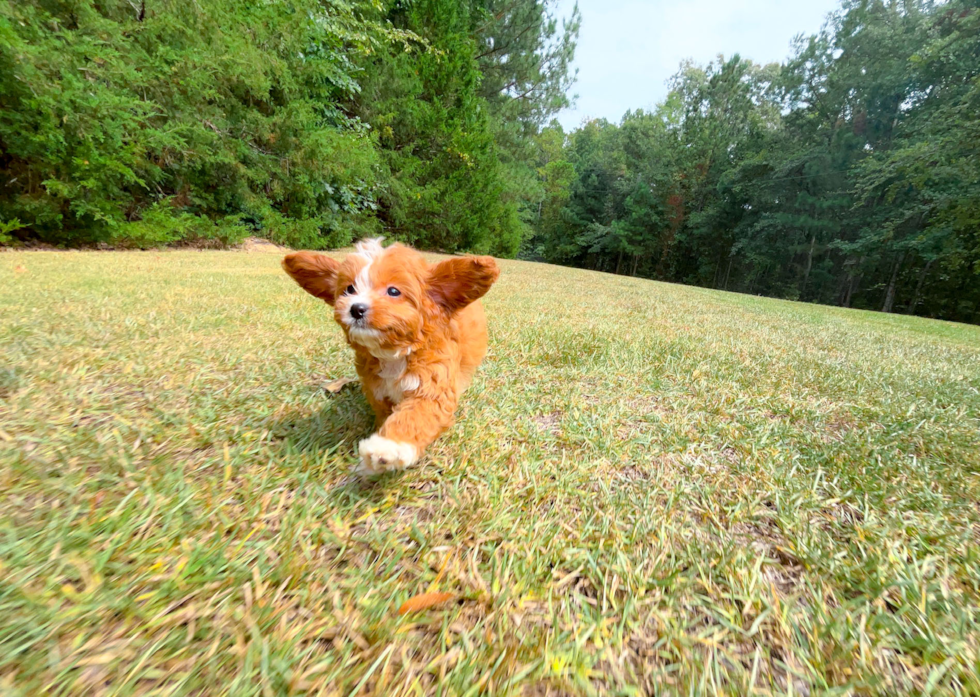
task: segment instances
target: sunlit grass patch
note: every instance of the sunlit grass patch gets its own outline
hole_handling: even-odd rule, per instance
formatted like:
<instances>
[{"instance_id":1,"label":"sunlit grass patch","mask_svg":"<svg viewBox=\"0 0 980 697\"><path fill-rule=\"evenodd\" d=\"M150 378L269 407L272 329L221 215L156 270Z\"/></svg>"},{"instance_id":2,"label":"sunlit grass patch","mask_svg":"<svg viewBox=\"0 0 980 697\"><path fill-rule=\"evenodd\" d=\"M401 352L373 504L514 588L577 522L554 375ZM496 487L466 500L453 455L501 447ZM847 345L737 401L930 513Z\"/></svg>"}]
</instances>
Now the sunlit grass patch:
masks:
<instances>
[{"instance_id":1,"label":"sunlit grass patch","mask_svg":"<svg viewBox=\"0 0 980 697\"><path fill-rule=\"evenodd\" d=\"M977 693L980 628L980 328L774 301L518 262L502 262L503 275L486 300L492 335L489 356L462 406L457 424L417 469L363 485L349 478L357 440L369 433L373 417L354 385L330 395L323 382L353 373L350 357L325 307L293 288L272 253L165 252L0 254L0 488L0 685L13 694L214 694L508 692L532 694L643 693ZM453 593L456 601L400 617L401 603L428 590Z\"/></svg>"}]
</instances>

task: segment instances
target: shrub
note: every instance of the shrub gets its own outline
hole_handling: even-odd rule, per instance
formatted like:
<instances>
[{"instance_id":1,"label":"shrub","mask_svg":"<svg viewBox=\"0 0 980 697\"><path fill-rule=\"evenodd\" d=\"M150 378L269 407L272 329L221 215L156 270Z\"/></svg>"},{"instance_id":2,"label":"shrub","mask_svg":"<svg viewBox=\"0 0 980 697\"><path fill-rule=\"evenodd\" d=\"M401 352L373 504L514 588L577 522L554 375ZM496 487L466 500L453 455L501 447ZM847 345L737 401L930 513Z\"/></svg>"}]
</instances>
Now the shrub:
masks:
<instances>
[{"instance_id":1,"label":"shrub","mask_svg":"<svg viewBox=\"0 0 980 697\"><path fill-rule=\"evenodd\" d=\"M348 3L307 0L268 3L228 0L188 3L169 0L143 4L120 0L80 0L67 4L35 0L0 0L0 218L30 221L19 234L62 245L102 242L137 247L240 236L237 224L213 224L232 215L255 220L255 211L274 211L280 234L316 247L328 243L317 235L352 223L372 207L378 157L367 128L337 111L336 105L356 90L350 58L385 37L380 25L360 19Z\"/></svg>"}]
</instances>

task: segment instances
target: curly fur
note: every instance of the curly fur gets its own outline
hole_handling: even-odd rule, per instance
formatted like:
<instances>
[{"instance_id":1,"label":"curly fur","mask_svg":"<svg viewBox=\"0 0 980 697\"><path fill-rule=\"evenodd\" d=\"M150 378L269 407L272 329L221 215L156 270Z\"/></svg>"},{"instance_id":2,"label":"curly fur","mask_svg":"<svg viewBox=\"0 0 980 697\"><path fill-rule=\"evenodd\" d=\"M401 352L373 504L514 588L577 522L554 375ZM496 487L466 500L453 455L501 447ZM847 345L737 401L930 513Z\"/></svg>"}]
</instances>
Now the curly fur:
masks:
<instances>
[{"instance_id":1,"label":"curly fur","mask_svg":"<svg viewBox=\"0 0 980 697\"><path fill-rule=\"evenodd\" d=\"M452 425L458 401L487 351L486 317L479 300L499 277L499 268L492 257L460 257L429 265L416 250L397 244L384 248L377 239L358 242L355 252L341 262L315 252L296 252L283 258L283 269L306 291L333 306L334 316L355 354L354 360L362 388L377 417L377 432L360 443L361 471L370 474L414 464L430 444ZM356 303L369 308L360 320L350 311ZM397 288L398 296L388 295L388 288Z\"/></svg>"}]
</instances>

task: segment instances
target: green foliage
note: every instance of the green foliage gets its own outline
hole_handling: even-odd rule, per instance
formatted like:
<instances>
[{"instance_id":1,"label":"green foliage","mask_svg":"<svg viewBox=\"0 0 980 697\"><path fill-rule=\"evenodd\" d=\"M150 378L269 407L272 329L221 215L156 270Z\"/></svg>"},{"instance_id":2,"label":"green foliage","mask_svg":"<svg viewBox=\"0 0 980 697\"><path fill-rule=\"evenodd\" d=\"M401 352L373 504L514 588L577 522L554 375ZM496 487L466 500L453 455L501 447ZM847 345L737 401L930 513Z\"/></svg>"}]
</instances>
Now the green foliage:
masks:
<instances>
[{"instance_id":1,"label":"green foliage","mask_svg":"<svg viewBox=\"0 0 980 697\"><path fill-rule=\"evenodd\" d=\"M394 45L372 62L362 80L362 90L355 102L355 113L377 132L386 174L379 200L378 218L389 235L421 246L449 251L468 250L513 257L527 235L526 212L536 206L541 194L528 159L540 121L567 104L568 69L577 30L576 12L560 37L545 2L534 0L461 3L455 0L421 0L394 6L387 16L394 26L426 38L429 50L409 53Z\"/></svg>"},{"instance_id":2,"label":"green foliage","mask_svg":"<svg viewBox=\"0 0 980 697\"><path fill-rule=\"evenodd\" d=\"M476 45L469 32L466 8L453 0L428 0L407 6L403 12L393 13L392 19L409 30L426 34L432 48L420 55L392 49L392 54L380 57L364 81L363 98L358 101L359 116L376 128L388 175L385 190L379 201L379 214L386 228L396 237L418 245L453 251L466 248L488 253L494 244L505 245L500 236L521 232L507 228L501 197L500 166L487 113L477 91L481 75L474 59Z\"/></svg>"},{"instance_id":3,"label":"green foliage","mask_svg":"<svg viewBox=\"0 0 980 697\"><path fill-rule=\"evenodd\" d=\"M0 221L0 244L9 244L13 239L10 235L11 232L22 229L26 227L19 219L15 218L8 221Z\"/></svg>"},{"instance_id":4,"label":"green foliage","mask_svg":"<svg viewBox=\"0 0 980 697\"><path fill-rule=\"evenodd\" d=\"M199 3L83 0L71 3L0 0L0 217L28 221L15 236L63 245L106 243L132 247L239 239L244 225L284 245L319 248L349 243L353 236L377 231L427 247L514 255L527 231L521 213L534 202L519 193L532 174L521 156L540 120L564 105L577 19L560 34L545 1L498 2L433 0L389 5L361 0L290 0L266 4L235 0L203 0ZM516 33L521 41L500 42Z\"/></svg>"},{"instance_id":5,"label":"green foliage","mask_svg":"<svg viewBox=\"0 0 980 697\"><path fill-rule=\"evenodd\" d=\"M567 136L559 153L551 146L547 160L574 168L564 196L549 195L559 208L539 217L527 252L555 262L776 297L927 315L980 323L980 10L975 1L886 3L875 0L849 0L818 35L798 40L793 56L783 65L758 66L737 56L703 67L685 64L674 79L669 97L652 113L629 113L619 125L593 121ZM553 137L542 131L539 143Z\"/></svg>"},{"instance_id":6,"label":"green foliage","mask_svg":"<svg viewBox=\"0 0 980 697\"><path fill-rule=\"evenodd\" d=\"M228 216L214 223L206 217L194 215L185 211L174 211L171 198L157 202L142 212L141 220L116 226L111 231L107 242L121 248L138 248L143 249L160 246L181 244L187 245L223 247L240 243L250 234L250 230L242 221L242 216Z\"/></svg>"},{"instance_id":7,"label":"green foliage","mask_svg":"<svg viewBox=\"0 0 980 697\"><path fill-rule=\"evenodd\" d=\"M249 3L242 0L214 0L192 4L169 2L146 4L84 0L76 3L10 2L0 3L0 141L4 151L0 214L31 221L30 233L41 240L64 244L121 240L132 230L135 244L186 238L183 229L194 226L178 215L173 225L126 226L166 199L185 214L215 217L242 215L257 223L268 208L294 221L333 226L369 207L377 157L363 127L342 117L333 104L357 88L343 46L365 50L380 42L380 28L354 23L354 8L342 2Z\"/></svg>"}]
</instances>

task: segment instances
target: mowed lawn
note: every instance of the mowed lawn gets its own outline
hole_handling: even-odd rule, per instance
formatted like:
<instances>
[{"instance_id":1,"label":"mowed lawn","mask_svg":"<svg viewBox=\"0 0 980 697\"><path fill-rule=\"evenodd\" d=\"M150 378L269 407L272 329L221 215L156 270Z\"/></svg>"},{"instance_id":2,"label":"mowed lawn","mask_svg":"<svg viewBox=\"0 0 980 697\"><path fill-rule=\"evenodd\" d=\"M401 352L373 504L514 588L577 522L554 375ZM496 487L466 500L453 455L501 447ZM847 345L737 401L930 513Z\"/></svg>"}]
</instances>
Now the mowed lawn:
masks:
<instances>
[{"instance_id":1,"label":"mowed lawn","mask_svg":"<svg viewBox=\"0 0 980 697\"><path fill-rule=\"evenodd\" d=\"M3 695L558 694L979 694L980 655L980 328L776 301L521 262L502 262L503 274L485 301L491 324L491 351L451 430L416 469L364 484L349 477L357 441L369 433L373 418L355 385L331 395L323 383L354 374L350 357L325 305L304 294L280 271L277 253L171 251L135 253L2 253L0 257L0 689ZM402 602L427 591L453 592L455 601L415 614L398 615Z\"/></svg>"}]
</instances>

